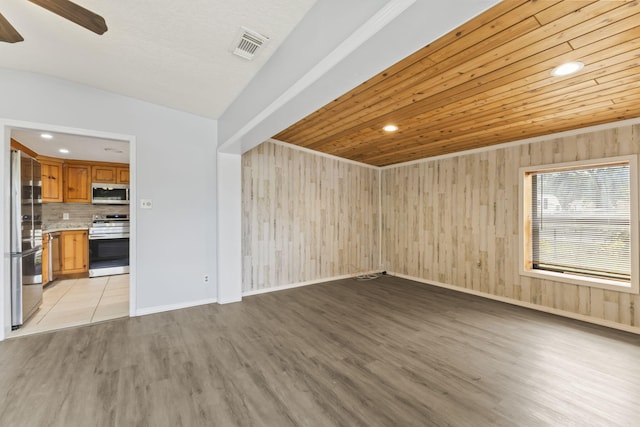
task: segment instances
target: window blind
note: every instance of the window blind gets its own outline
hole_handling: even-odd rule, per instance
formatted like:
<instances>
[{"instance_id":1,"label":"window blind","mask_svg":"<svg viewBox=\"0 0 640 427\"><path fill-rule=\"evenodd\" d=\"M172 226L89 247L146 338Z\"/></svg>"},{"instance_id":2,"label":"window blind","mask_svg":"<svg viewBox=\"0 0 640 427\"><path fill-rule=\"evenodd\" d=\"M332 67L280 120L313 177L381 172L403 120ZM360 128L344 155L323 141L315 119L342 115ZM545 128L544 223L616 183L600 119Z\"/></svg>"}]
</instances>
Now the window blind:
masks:
<instances>
[{"instance_id":1,"label":"window blind","mask_svg":"<svg viewBox=\"0 0 640 427\"><path fill-rule=\"evenodd\" d=\"M629 281L631 273L630 238L630 168L628 163L558 171L532 173L532 260L534 269L539 269Z\"/></svg>"}]
</instances>

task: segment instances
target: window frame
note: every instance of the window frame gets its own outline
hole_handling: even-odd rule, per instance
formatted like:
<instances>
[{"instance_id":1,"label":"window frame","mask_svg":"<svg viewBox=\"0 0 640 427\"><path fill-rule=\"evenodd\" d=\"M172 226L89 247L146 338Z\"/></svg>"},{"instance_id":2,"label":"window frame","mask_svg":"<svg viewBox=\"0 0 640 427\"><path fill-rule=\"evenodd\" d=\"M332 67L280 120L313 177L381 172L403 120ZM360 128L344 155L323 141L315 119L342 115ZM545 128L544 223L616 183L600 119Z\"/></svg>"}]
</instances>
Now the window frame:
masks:
<instances>
[{"instance_id":1,"label":"window frame","mask_svg":"<svg viewBox=\"0 0 640 427\"><path fill-rule=\"evenodd\" d=\"M577 285L629 293L639 294L640 252L640 243L638 205L639 194L638 171L638 154L634 155L621 156L570 162L523 167L519 168L519 275L523 276ZM631 277L629 281L618 281L611 279L538 269L534 269L532 264L532 243L533 239L531 230L532 218L532 181L531 176L536 173L544 173L620 165L628 163L630 178L630 199Z\"/></svg>"}]
</instances>

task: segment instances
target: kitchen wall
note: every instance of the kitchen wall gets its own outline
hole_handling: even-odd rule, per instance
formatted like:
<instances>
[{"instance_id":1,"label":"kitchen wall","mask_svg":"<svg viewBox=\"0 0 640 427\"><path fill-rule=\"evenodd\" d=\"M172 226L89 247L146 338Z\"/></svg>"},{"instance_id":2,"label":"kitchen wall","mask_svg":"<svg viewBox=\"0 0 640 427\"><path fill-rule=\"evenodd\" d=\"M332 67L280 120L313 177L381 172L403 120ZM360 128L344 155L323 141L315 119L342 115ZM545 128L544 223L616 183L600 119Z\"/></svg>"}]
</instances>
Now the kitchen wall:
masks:
<instances>
[{"instance_id":1,"label":"kitchen wall","mask_svg":"<svg viewBox=\"0 0 640 427\"><path fill-rule=\"evenodd\" d=\"M93 215L98 214L106 215L107 214L129 214L129 205L98 205L83 203L44 203L42 210L42 219L44 228L56 224L62 223L85 224L90 225L93 219ZM69 220L63 220L63 213L69 213Z\"/></svg>"},{"instance_id":2,"label":"kitchen wall","mask_svg":"<svg viewBox=\"0 0 640 427\"><path fill-rule=\"evenodd\" d=\"M371 271L378 267L379 253L379 230L378 169L368 167L295 149L280 143L266 142L242 155L243 267L243 292L249 292L290 285Z\"/></svg>"},{"instance_id":3,"label":"kitchen wall","mask_svg":"<svg viewBox=\"0 0 640 427\"><path fill-rule=\"evenodd\" d=\"M640 125L633 125L577 135L506 147L484 152L384 169L382 173L383 235L383 256L385 268L393 273L537 306L543 309L559 310L628 326L640 326L640 296L632 294L566 284L520 276L518 268L518 191L519 167L640 153Z\"/></svg>"}]
</instances>

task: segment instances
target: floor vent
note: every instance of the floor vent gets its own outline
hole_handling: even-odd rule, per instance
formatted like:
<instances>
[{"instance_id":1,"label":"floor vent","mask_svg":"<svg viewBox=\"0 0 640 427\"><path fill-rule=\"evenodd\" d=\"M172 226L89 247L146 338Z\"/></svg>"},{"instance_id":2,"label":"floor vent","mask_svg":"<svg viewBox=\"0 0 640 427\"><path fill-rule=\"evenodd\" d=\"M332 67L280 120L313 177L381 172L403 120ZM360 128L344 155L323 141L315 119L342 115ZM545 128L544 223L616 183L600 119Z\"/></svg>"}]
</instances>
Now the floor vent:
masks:
<instances>
[{"instance_id":1,"label":"floor vent","mask_svg":"<svg viewBox=\"0 0 640 427\"><path fill-rule=\"evenodd\" d=\"M252 60L256 53L262 46L268 42L269 38L247 28L241 26L241 30L234 44L234 48L233 53L236 55L248 60Z\"/></svg>"}]
</instances>

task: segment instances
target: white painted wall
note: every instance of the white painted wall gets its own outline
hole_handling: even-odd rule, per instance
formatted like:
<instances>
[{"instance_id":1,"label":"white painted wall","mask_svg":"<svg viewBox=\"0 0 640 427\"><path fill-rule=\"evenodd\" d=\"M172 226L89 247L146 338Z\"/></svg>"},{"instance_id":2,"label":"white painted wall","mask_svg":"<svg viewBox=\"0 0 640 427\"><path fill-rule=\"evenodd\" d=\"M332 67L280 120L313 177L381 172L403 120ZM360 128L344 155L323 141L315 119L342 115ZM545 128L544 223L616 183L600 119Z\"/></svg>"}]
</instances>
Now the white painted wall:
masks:
<instances>
[{"instance_id":1,"label":"white painted wall","mask_svg":"<svg viewBox=\"0 0 640 427\"><path fill-rule=\"evenodd\" d=\"M242 207L241 194L242 166L241 155L218 152L218 159L218 300L222 304L226 303L239 302L242 298Z\"/></svg>"},{"instance_id":2,"label":"white painted wall","mask_svg":"<svg viewBox=\"0 0 640 427\"><path fill-rule=\"evenodd\" d=\"M132 209L136 209L137 227L135 231L137 238L137 279L136 312L143 313L213 301L217 298L216 269L216 168L217 121L204 118L66 81L36 74L0 68L0 120L20 121L134 136L136 143L136 193L138 198L153 199L153 210L143 210L133 201ZM0 266L1 275L8 284L7 254L8 248L7 235L3 233L5 260ZM0 163L7 166L8 140L5 136L4 147L0 154ZM0 188L2 200L6 200L7 183L4 176ZM204 284L203 277L207 273L211 279Z\"/></svg>"}]
</instances>

